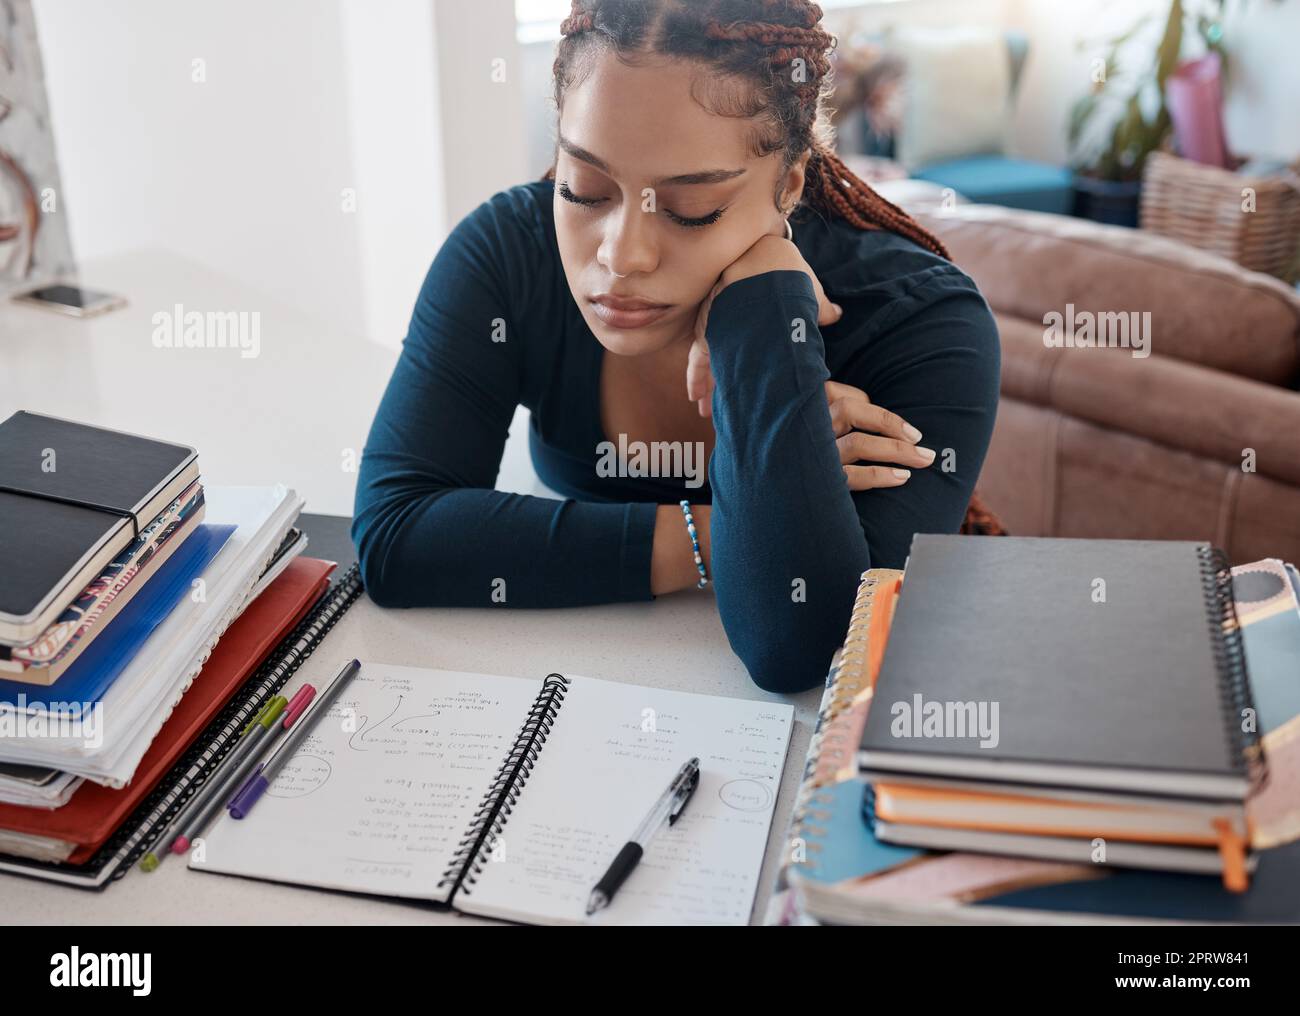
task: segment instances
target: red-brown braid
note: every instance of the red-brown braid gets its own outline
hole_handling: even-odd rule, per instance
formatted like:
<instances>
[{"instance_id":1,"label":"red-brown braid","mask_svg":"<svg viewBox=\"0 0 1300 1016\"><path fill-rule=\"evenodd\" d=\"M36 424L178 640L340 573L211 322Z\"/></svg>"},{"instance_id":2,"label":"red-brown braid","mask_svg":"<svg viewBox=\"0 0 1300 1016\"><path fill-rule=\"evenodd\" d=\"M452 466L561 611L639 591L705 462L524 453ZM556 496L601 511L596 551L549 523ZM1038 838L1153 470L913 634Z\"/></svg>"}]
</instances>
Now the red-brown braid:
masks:
<instances>
[{"instance_id":1,"label":"red-brown braid","mask_svg":"<svg viewBox=\"0 0 1300 1016\"><path fill-rule=\"evenodd\" d=\"M583 10L580 0L572 0L570 15L560 23L560 32L562 36L576 35L589 30L593 27L593 15L589 12Z\"/></svg>"}]
</instances>

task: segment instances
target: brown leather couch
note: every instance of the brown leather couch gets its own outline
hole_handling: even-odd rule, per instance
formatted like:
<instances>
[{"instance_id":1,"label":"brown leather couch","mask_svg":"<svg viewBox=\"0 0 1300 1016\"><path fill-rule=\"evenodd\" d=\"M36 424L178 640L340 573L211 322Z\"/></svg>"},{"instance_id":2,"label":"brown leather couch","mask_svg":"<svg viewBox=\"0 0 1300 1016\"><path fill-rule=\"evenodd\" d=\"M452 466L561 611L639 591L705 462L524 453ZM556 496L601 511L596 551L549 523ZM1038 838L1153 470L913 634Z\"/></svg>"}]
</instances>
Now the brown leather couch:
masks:
<instances>
[{"instance_id":1,"label":"brown leather couch","mask_svg":"<svg viewBox=\"0 0 1300 1016\"><path fill-rule=\"evenodd\" d=\"M1276 280L1153 234L1064 217L977 204L908 209L947 244L956 262L976 280L999 321L1003 354L1002 399L995 434L978 489L1014 534L1102 538L1207 539L1226 551L1234 563L1272 556L1300 562L1300 343L1300 296ZM1134 357L1132 348L1049 347L1044 341L1050 312L1066 316L1068 303L1079 312L1149 311L1149 357Z\"/></svg>"}]
</instances>

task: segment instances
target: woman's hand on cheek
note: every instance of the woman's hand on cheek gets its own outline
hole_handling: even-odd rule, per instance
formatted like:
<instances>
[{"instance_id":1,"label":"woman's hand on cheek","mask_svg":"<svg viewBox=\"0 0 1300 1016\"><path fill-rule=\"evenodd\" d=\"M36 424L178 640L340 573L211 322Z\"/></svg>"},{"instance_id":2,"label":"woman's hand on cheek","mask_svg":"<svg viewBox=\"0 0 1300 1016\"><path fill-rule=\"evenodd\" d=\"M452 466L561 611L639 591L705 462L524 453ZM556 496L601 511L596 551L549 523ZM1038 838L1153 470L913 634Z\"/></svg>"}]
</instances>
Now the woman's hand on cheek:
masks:
<instances>
[{"instance_id":1,"label":"woman's hand on cheek","mask_svg":"<svg viewBox=\"0 0 1300 1016\"><path fill-rule=\"evenodd\" d=\"M727 286L740 280L773 271L789 270L805 272L812 283L818 303L817 325L829 325L835 323L842 315L842 309L827 298L819 279L803 257L796 245L782 236L769 235L762 237L734 262L723 271L716 289L720 291Z\"/></svg>"},{"instance_id":2,"label":"woman's hand on cheek","mask_svg":"<svg viewBox=\"0 0 1300 1016\"><path fill-rule=\"evenodd\" d=\"M721 276L699 308L695 326L695 337L689 352L687 370L687 397L696 402L700 417L711 416L711 399L713 384L706 334L707 321L713 300L726 286L743 279L773 271L789 270L805 272L811 280L818 303L818 326L834 324L842 315L842 309L827 298L820 282L793 242L780 235L763 236L722 272Z\"/></svg>"},{"instance_id":3,"label":"woman's hand on cheek","mask_svg":"<svg viewBox=\"0 0 1300 1016\"><path fill-rule=\"evenodd\" d=\"M714 384L705 329L712 302L722 286L716 283L706 298L701 304L695 321L694 336L688 355L686 378L688 399L696 402L699 415L703 417L711 417L711 398Z\"/></svg>"}]
</instances>

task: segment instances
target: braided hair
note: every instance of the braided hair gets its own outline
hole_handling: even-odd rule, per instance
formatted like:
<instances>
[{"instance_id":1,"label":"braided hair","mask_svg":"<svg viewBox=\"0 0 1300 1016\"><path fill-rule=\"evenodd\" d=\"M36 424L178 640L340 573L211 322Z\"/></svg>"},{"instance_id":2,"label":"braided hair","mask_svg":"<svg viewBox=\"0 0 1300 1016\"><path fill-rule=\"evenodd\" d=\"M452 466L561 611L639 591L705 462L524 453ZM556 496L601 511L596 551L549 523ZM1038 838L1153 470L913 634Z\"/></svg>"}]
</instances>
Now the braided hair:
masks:
<instances>
[{"instance_id":1,"label":"braided hair","mask_svg":"<svg viewBox=\"0 0 1300 1016\"><path fill-rule=\"evenodd\" d=\"M948 260L950 255L940 240L849 170L835 152L826 108L834 38L821 27L822 9L811 0L572 0L570 15L560 24L561 37L553 67L555 103L561 109L566 90L589 71L592 56L608 49L628 63L645 53L700 61L714 73L700 76L692 92L700 103L715 112L754 120L752 147L756 157L780 153L786 170L805 152L809 152L801 204L829 218L841 219L861 230L889 230ZM972 497L962 532L1002 533L1001 525L977 497ZM554 179L554 165L544 176Z\"/></svg>"}]
</instances>

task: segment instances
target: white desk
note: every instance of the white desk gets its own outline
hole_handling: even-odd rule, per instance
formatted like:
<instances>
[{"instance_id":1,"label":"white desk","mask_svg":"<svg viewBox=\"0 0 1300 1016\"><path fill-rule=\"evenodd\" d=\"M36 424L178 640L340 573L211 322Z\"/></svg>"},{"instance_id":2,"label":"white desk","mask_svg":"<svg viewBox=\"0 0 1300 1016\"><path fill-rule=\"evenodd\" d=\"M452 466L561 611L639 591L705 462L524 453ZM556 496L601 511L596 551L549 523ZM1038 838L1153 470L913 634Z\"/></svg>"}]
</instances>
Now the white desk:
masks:
<instances>
[{"instance_id":1,"label":"white desk","mask_svg":"<svg viewBox=\"0 0 1300 1016\"><path fill-rule=\"evenodd\" d=\"M125 295L128 306L85 321L9 301L0 302L0 420L19 408L172 440L198 448L202 472L213 484L286 484L305 496L312 511L351 515L356 473L345 471L344 448L360 451L398 351L328 328L272 298L173 254L140 252L89 263L80 272L85 286ZM249 359L233 348L156 348L153 342L155 312L171 313L178 303L187 311L260 313L260 355Z\"/></svg>"},{"instance_id":2,"label":"white desk","mask_svg":"<svg viewBox=\"0 0 1300 1016\"><path fill-rule=\"evenodd\" d=\"M287 484L307 496L309 510L350 515L355 474L342 470L342 448L360 449L397 351L331 332L263 296L166 254L138 254L93 264L82 271L85 285L125 293L132 306L97 319L78 321L37 309L0 305L0 420L19 408L182 441L198 448L204 477L213 484ZM332 677L344 654L408 665L539 677L558 671L686 691L792 703L796 706L796 721L752 920L762 918L772 886L821 691L813 690L788 699L757 690L728 644L711 592L693 590L647 602L558 611L456 610L383 611L363 599L354 606L289 684ZM134 870L99 894L0 873L0 922L41 924L232 923L489 923L416 904L191 872L176 858L149 875ZM178 302L197 310L261 310L261 357L242 360L236 350L153 348L151 315ZM524 436L514 427L512 445Z\"/></svg>"}]
</instances>

